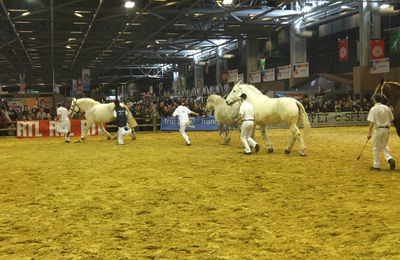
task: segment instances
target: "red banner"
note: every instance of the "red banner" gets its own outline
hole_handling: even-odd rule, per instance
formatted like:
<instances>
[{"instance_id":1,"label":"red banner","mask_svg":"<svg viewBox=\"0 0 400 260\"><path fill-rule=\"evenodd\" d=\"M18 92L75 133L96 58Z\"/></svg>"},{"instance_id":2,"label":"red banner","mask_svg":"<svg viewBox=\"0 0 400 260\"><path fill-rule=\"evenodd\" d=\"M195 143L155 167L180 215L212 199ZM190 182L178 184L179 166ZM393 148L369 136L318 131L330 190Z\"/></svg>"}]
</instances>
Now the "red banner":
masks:
<instances>
[{"instance_id":1,"label":"red banner","mask_svg":"<svg viewBox=\"0 0 400 260\"><path fill-rule=\"evenodd\" d=\"M38 120L34 121L17 121L17 127L16 125L17 131L16 136L20 138L28 138L49 137L59 137L63 135L58 132L58 128L59 124L57 121L43 120ZM86 120L71 120L71 137L75 136L80 137L82 132L83 132L86 125ZM88 133L90 135L99 135L99 130L97 124L94 124L90 129Z\"/></svg>"},{"instance_id":2,"label":"red banner","mask_svg":"<svg viewBox=\"0 0 400 260\"><path fill-rule=\"evenodd\" d=\"M347 61L348 59L348 39L340 39L338 40L339 52L339 61Z\"/></svg>"},{"instance_id":3,"label":"red banner","mask_svg":"<svg viewBox=\"0 0 400 260\"><path fill-rule=\"evenodd\" d=\"M384 40L378 39L374 39L370 41L371 53L371 58L372 60L376 59L380 59L385 57L384 52L385 47L384 44Z\"/></svg>"}]
</instances>

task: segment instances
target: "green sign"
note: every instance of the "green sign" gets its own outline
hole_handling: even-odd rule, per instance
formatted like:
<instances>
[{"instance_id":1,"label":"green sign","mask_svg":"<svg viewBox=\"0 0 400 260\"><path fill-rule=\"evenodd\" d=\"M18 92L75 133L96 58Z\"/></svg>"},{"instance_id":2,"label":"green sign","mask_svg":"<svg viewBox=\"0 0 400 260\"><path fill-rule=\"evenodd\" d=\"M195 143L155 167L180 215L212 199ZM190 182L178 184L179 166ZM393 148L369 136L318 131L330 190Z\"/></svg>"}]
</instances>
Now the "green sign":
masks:
<instances>
[{"instance_id":1,"label":"green sign","mask_svg":"<svg viewBox=\"0 0 400 260\"><path fill-rule=\"evenodd\" d=\"M396 53L400 53L400 31L390 31L390 52L391 54Z\"/></svg>"},{"instance_id":2,"label":"green sign","mask_svg":"<svg viewBox=\"0 0 400 260\"><path fill-rule=\"evenodd\" d=\"M261 58L259 62L259 69L262 73L265 69L265 58Z\"/></svg>"}]
</instances>

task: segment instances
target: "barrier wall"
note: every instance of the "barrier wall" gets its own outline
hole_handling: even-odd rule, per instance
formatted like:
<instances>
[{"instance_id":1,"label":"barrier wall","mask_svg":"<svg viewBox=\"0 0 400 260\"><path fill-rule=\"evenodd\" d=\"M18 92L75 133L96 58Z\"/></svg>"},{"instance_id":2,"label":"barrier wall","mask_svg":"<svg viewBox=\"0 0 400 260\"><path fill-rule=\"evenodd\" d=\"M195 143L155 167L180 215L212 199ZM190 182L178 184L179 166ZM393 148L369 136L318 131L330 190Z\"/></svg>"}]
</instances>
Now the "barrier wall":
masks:
<instances>
[{"instance_id":1,"label":"barrier wall","mask_svg":"<svg viewBox=\"0 0 400 260\"><path fill-rule=\"evenodd\" d=\"M368 115L368 111L362 111L358 112L341 112L319 113L312 113L308 114L309 119L312 127L319 127L342 126L355 126L368 125L367 117ZM194 118L193 122L194 128L187 128L188 131L212 131L218 129L215 120L213 116L209 117L199 118L201 117ZM179 122L177 118L173 117L161 117L160 127L161 131L175 131L179 130ZM270 126L273 128L285 128L288 126L281 124L283 125Z\"/></svg>"},{"instance_id":2,"label":"barrier wall","mask_svg":"<svg viewBox=\"0 0 400 260\"><path fill-rule=\"evenodd\" d=\"M368 125L367 117L368 115L368 111L362 111L360 112L341 112L319 113L312 113L308 114L309 119L312 127L352 126L364 126ZM49 137L56 137L61 135L57 130L58 125L57 121L39 120L34 121L16 121L16 128L5 128L0 130L5 131L15 131L17 137L22 138ZM192 119L193 128L188 128L187 131L213 131L217 130L217 127L214 116L208 117L196 117ZM161 131L179 131L179 120L175 117L162 117L159 122L155 117L152 124L148 124L144 126L153 126L153 131L156 131L159 124ZM71 120L71 128L72 136L80 136L86 124L86 120ZM99 131L98 126L93 125L88 133L91 135L98 135ZM274 128L286 128L286 125L278 125L270 127Z\"/></svg>"}]
</instances>

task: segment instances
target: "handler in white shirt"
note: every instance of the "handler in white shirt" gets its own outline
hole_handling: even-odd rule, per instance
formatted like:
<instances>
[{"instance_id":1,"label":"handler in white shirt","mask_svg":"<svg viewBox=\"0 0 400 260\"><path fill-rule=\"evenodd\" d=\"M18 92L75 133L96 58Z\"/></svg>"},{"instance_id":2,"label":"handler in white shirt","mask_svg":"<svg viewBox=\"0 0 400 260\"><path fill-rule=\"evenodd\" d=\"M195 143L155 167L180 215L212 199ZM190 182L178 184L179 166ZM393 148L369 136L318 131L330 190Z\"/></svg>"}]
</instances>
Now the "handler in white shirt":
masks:
<instances>
[{"instance_id":1,"label":"handler in white shirt","mask_svg":"<svg viewBox=\"0 0 400 260\"><path fill-rule=\"evenodd\" d=\"M380 171L380 163L379 154L380 150L382 151L385 159L390 165L390 169L392 172L395 168L395 162L391 153L387 146L388 141L389 137L389 128L394 118L393 114L389 107L381 103L383 98L381 94L378 93L373 96L374 106L370 110L367 119L370 122L369 127L369 131L366 139L370 139L372 134L373 129L375 129L374 135L373 154L373 165L371 168L372 171Z\"/></svg>"},{"instance_id":2,"label":"handler in white shirt","mask_svg":"<svg viewBox=\"0 0 400 260\"><path fill-rule=\"evenodd\" d=\"M237 119L235 119L235 122L240 123L238 122L242 121L241 127L240 138L244 147L244 153L247 155L251 155L251 151L250 146L255 148L255 153L259 152L260 147L251 136L253 132L254 122L254 112L253 105L250 103L246 101L247 97L246 93L242 93L240 97L241 97L242 100L239 112L239 115Z\"/></svg>"},{"instance_id":3,"label":"handler in white shirt","mask_svg":"<svg viewBox=\"0 0 400 260\"><path fill-rule=\"evenodd\" d=\"M175 117L178 116L179 120L180 128L180 130L179 130L186 143L186 145L191 145L190 139L186 133L186 129L190 124L189 115L192 114L196 116L200 115L199 114L190 110L190 109L185 106L185 102L183 101L182 101L180 106L177 107L173 113L174 118Z\"/></svg>"},{"instance_id":4,"label":"handler in white shirt","mask_svg":"<svg viewBox=\"0 0 400 260\"><path fill-rule=\"evenodd\" d=\"M59 123L58 127L58 131L62 134L64 134L65 142L69 143L70 141L70 121L68 115L69 114L68 110L59 103L58 105L57 103L57 119Z\"/></svg>"}]
</instances>

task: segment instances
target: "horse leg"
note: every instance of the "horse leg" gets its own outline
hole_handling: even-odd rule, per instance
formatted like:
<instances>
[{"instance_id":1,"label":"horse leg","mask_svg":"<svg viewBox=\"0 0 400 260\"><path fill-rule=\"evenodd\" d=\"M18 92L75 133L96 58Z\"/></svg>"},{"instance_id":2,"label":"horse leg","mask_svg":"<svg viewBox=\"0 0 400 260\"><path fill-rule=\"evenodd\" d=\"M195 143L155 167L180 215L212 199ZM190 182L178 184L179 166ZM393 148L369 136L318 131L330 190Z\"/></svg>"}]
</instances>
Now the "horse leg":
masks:
<instances>
[{"instance_id":1,"label":"horse leg","mask_svg":"<svg viewBox=\"0 0 400 260\"><path fill-rule=\"evenodd\" d=\"M107 131L103 123L100 123L99 126L101 131L105 133L107 136L107 140L111 140L112 138L111 134Z\"/></svg>"},{"instance_id":2,"label":"horse leg","mask_svg":"<svg viewBox=\"0 0 400 260\"><path fill-rule=\"evenodd\" d=\"M86 138L90 129L90 128L94 122L90 120L89 119L86 123L84 130L81 136L81 140L84 141Z\"/></svg>"},{"instance_id":3,"label":"horse leg","mask_svg":"<svg viewBox=\"0 0 400 260\"><path fill-rule=\"evenodd\" d=\"M289 142L287 149L285 149L285 153L288 154L290 154L293 148L295 142L297 138L301 135L300 131L296 125L295 123L289 125L289 128L292 134L292 136Z\"/></svg>"},{"instance_id":4,"label":"horse leg","mask_svg":"<svg viewBox=\"0 0 400 260\"><path fill-rule=\"evenodd\" d=\"M264 141L267 146L267 151L268 153L272 153L273 151L273 145L271 141L268 136L267 131L267 126L264 126L260 125L261 134Z\"/></svg>"}]
</instances>

